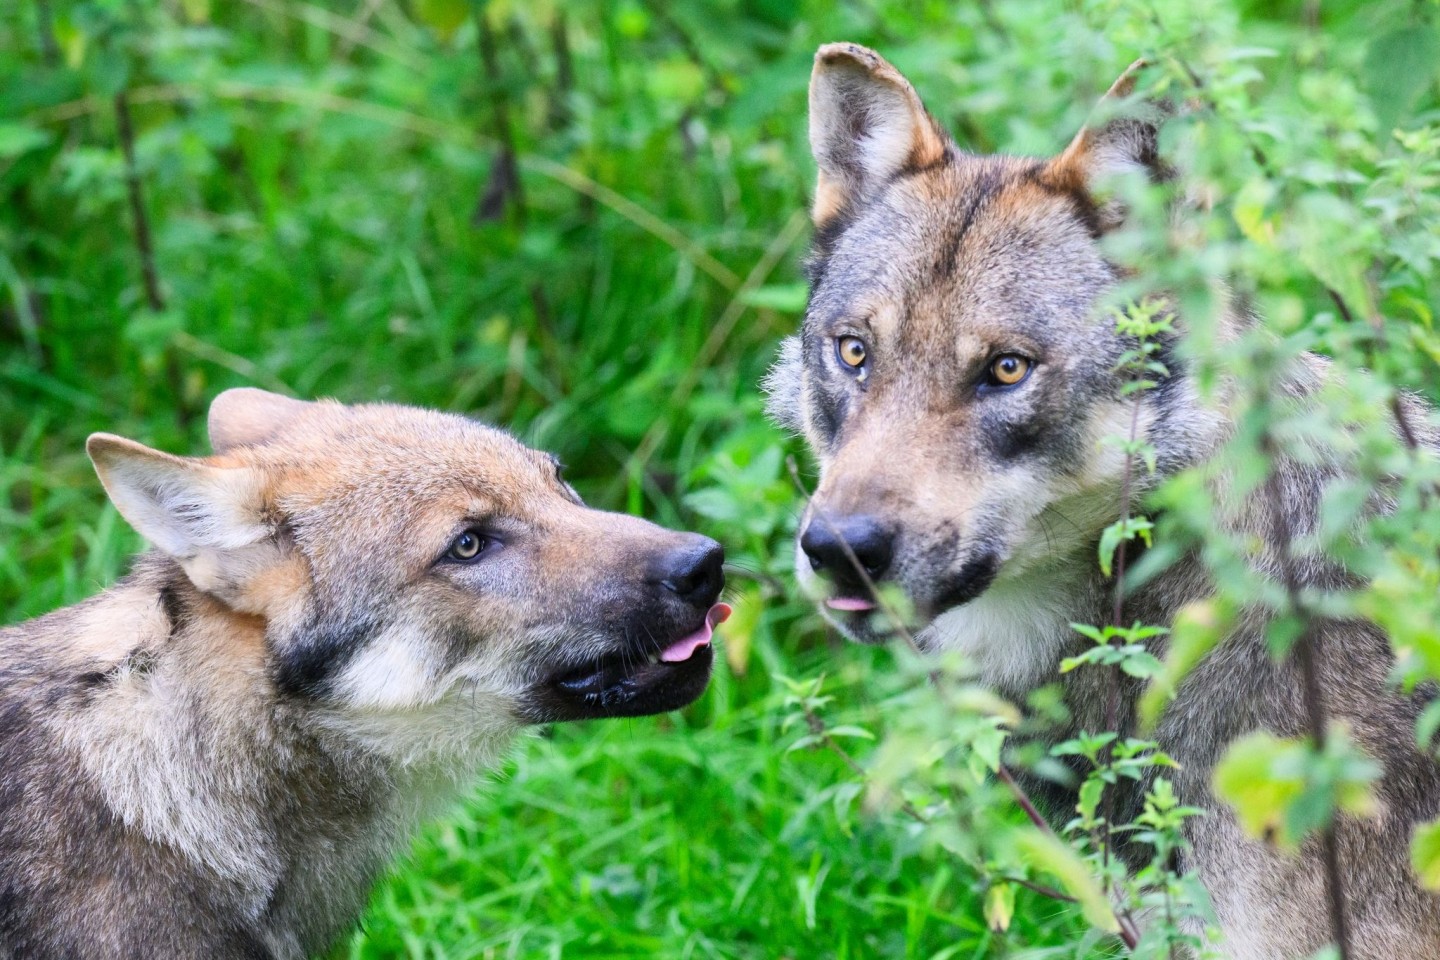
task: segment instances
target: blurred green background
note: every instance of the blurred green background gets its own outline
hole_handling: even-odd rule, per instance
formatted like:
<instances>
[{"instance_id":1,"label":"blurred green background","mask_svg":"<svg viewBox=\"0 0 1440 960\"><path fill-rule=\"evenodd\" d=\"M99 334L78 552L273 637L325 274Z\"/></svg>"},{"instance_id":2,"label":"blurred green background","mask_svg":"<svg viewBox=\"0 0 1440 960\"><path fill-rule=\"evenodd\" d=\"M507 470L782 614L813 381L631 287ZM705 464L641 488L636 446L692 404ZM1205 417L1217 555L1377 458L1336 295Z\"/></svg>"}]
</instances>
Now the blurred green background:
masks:
<instances>
[{"instance_id":1,"label":"blurred green background","mask_svg":"<svg viewBox=\"0 0 1440 960\"><path fill-rule=\"evenodd\" d=\"M812 168L806 142L806 89L814 47L841 38L875 46L907 73L935 114L969 150L1048 154L1063 147L1107 85L1138 54L1181 48L1251 92L1255 136L1270 144L1376 142L1434 105L1435 2L1160 2L656 0L467 3L463 0L10 0L0 14L0 623L15 622L87 596L113 581L140 543L107 506L82 452L85 435L103 428L182 454L204 452L204 408L214 393L237 384L351 401L382 399L472 413L558 454L590 503L708 532L726 542L737 617L722 632L726 658L707 697L678 716L545 730L450 819L425 831L411 858L377 893L363 928L337 957L910 957L1093 956L1106 952L1062 906L1024 894L1008 932L986 930L977 879L889 812L863 812L842 761L827 752L793 751L782 677L827 674L838 711L878 727L881 696L866 677L887 670L887 653L843 645L787 592L796 496L785 462L791 444L763 420L758 385L779 337L798 325ZM1298 282L1282 291L1302 314L1326 305L1323 286ZM1355 123L1331 131L1299 122L1321 100Z\"/></svg>"}]
</instances>

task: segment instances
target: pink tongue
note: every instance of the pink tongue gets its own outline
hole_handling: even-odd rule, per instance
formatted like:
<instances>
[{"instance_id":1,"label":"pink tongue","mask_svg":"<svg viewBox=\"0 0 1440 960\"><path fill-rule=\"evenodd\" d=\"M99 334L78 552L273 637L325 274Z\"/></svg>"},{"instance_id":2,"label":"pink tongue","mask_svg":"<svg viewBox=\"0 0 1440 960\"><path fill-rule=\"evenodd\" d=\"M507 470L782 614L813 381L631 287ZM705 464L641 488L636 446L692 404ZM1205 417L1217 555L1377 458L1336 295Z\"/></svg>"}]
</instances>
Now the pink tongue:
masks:
<instances>
[{"instance_id":1,"label":"pink tongue","mask_svg":"<svg viewBox=\"0 0 1440 960\"><path fill-rule=\"evenodd\" d=\"M824 601L830 609L849 612L862 612L875 609L875 605L872 601L856 597L835 597Z\"/></svg>"},{"instance_id":2,"label":"pink tongue","mask_svg":"<svg viewBox=\"0 0 1440 960\"><path fill-rule=\"evenodd\" d=\"M663 650L660 655L660 661L674 663L686 661L700 648L709 645L714 627L728 619L732 612L732 607L723 603L717 603L707 612L704 626Z\"/></svg>"}]
</instances>

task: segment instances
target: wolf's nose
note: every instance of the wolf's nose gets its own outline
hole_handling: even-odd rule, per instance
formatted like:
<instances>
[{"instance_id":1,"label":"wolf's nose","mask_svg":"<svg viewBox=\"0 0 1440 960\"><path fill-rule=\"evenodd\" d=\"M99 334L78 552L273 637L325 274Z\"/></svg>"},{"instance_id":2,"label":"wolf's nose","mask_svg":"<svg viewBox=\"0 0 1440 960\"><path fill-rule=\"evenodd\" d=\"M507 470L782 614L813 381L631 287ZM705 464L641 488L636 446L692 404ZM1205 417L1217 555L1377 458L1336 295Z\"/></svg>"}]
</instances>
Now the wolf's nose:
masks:
<instances>
[{"instance_id":1,"label":"wolf's nose","mask_svg":"<svg viewBox=\"0 0 1440 960\"><path fill-rule=\"evenodd\" d=\"M665 554L659 565L659 584L690 603L707 608L715 602L724 584L723 567L724 551L720 544L706 537L695 535L687 539L686 544Z\"/></svg>"},{"instance_id":2,"label":"wolf's nose","mask_svg":"<svg viewBox=\"0 0 1440 960\"><path fill-rule=\"evenodd\" d=\"M893 534L874 517L866 515L829 518L817 515L810 521L800 539L800 544L815 571L829 573L839 584L854 587L862 584L862 578L854 568L857 561L871 581L881 579L893 559ZM854 560L847 553L847 546Z\"/></svg>"}]
</instances>

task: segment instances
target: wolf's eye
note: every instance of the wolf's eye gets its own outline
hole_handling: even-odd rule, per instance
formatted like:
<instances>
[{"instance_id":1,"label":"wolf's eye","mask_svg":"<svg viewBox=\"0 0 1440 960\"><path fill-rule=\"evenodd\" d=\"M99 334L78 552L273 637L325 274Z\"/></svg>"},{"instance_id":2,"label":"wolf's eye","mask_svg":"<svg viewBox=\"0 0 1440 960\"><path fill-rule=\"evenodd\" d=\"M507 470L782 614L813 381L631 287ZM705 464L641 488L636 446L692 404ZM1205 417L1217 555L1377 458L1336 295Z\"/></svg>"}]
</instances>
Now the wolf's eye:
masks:
<instances>
[{"instance_id":1,"label":"wolf's eye","mask_svg":"<svg viewBox=\"0 0 1440 960\"><path fill-rule=\"evenodd\" d=\"M1002 354L991 363L988 373L991 386L1012 386L1018 384L1026 378L1033 366L1029 359L1016 354Z\"/></svg>"},{"instance_id":2,"label":"wolf's eye","mask_svg":"<svg viewBox=\"0 0 1440 960\"><path fill-rule=\"evenodd\" d=\"M849 368L858 370L863 366L867 358L867 349L865 343L856 336L842 336L837 341L837 353L841 362Z\"/></svg>"},{"instance_id":3,"label":"wolf's eye","mask_svg":"<svg viewBox=\"0 0 1440 960\"><path fill-rule=\"evenodd\" d=\"M448 559L461 562L473 561L488 549L492 543L490 538L474 530L466 530L453 541L446 555Z\"/></svg>"}]
</instances>

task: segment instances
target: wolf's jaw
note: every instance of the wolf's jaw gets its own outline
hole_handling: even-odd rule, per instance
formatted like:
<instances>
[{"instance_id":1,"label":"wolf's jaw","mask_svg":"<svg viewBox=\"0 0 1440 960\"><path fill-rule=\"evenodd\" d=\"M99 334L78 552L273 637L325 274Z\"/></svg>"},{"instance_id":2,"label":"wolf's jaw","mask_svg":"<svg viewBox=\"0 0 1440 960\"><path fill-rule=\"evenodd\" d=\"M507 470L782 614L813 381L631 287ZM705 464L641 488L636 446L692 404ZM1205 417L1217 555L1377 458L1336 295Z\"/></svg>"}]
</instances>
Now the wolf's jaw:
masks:
<instances>
[{"instance_id":1,"label":"wolf's jaw","mask_svg":"<svg viewBox=\"0 0 1440 960\"><path fill-rule=\"evenodd\" d=\"M980 681L1005 692L1017 694L1031 690L1053 677L1062 650L1074 634L1069 624L1079 618L1085 577L1071 575L1066 578L1051 569L1013 578L1000 578L974 600L941 613L916 638L923 649L937 653L955 651L963 653L978 668Z\"/></svg>"}]
</instances>

